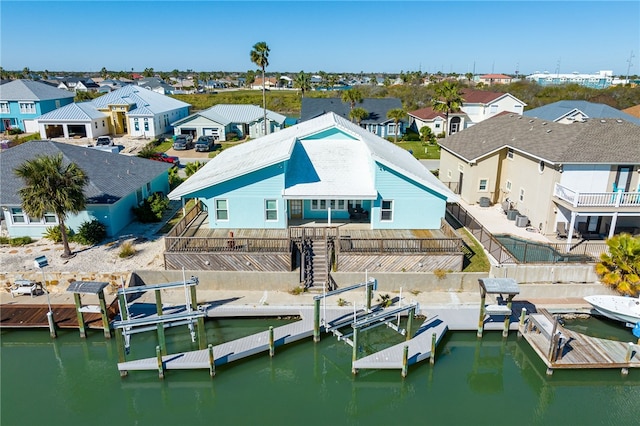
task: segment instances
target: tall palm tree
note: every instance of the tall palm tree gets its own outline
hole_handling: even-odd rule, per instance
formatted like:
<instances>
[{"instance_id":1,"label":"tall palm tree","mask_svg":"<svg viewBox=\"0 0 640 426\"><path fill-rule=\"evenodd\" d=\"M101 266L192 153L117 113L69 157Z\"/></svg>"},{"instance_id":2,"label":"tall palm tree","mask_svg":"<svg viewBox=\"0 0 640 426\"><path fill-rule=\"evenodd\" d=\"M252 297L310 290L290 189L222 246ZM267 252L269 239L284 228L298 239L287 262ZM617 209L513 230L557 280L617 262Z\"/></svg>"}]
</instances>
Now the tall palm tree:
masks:
<instances>
[{"instance_id":1,"label":"tall palm tree","mask_svg":"<svg viewBox=\"0 0 640 426\"><path fill-rule=\"evenodd\" d=\"M623 233L615 236L607 240L607 244L609 248L609 254L603 252L600 256L600 261L595 267L595 271L600 278L602 283L610 287L623 294L637 297L640 291L640 238Z\"/></svg>"},{"instance_id":2,"label":"tall palm tree","mask_svg":"<svg viewBox=\"0 0 640 426\"><path fill-rule=\"evenodd\" d=\"M464 101L462 94L458 85L457 82L445 81L434 88L435 95L432 106L435 112L445 112L445 125L444 130L445 136L449 133L448 130L449 120L448 120L450 112L456 112L460 110Z\"/></svg>"},{"instance_id":3,"label":"tall palm tree","mask_svg":"<svg viewBox=\"0 0 640 426\"><path fill-rule=\"evenodd\" d=\"M305 92L311 89L311 85L310 78L309 74L305 73L304 71L300 71L295 78L294 83L294 87L299 88L300 88L302 93L302 97L304 97Z\"/></svg>"},{"instance_id":4,"label":"tall palm tree","mask_svg":"<svg viewBox=\"0 0 640 426\"><path fill-rule=\"evenodd\" d=\"M363 98L362 94L358 89L352 88L347 90L346 90L342 93L341 100L350 104L350 108L353 109L355 106L355 104L361 102Z\"/></svg>"},{"instance_id":5,"label":"tall palm tree","mask_svg":"<svg viewBox=\"0 0 640 426\"><path fill-rule=\"evenodd\" d=\"M398 131L398 125L401 120L406 116L406 114L404 110L400 108L394 108L396 109L392 109L387 112L387 117L394 120L395 126L394 143L397 143Z\"/></svg>"},{"instance_id":6,"label":"tall palm tree","mask_svg":"<svg viewBox=\"0 0 640 426\"><path fill-rule=\"evenodd\" d=\"M261 68L262 72L262 89L263 99L264 123L263 121L264 129L264 134L267 134L266 102L266 95L265 88L266 90L265 77L265 68L269 65L268 58L270 50L266 42L257 42L253 47L250 53L250 57L251 61Z\"/></svg>"},{"instance_id":7,"label":"tall palm tree","mask_svg":"<svg viewBox=\"0 0 640 426\"><path fill-rule=\"evenodd\" d=\"M18 191L22 201L22 208L30 217L41 218L48 212L53 212L57 217L61 233L64 250L62 257L70 257L72 253L69 247L65 222L68 213L76 214L84 210L86 201L83 190L88 183L88 178L85 172L74 163L64 164L62 154L51 156L38 156L31 160L26 161L15 170L15 174L24 180L25 186Z\"/></svg>"},{"instance_id":8,"label":"tall palm tree","mask_svg":"<svg viewBox=\"0 0 640 426\"><path fill-rule=\"evenodd\" d=\"M349 114L350 119L360 125L362 120L368 117L369 113L366 109L358 107L353 109L352 109Z\"/></svg>"}]
</instances>

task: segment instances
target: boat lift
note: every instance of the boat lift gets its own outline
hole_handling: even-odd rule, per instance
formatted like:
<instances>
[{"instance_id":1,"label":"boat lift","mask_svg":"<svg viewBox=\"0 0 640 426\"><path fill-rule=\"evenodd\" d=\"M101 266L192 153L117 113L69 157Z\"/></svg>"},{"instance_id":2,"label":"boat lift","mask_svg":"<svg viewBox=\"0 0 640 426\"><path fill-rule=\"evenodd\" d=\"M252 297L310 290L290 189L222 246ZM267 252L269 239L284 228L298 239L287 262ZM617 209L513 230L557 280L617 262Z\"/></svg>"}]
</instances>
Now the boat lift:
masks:
<instances>
[{"instance_id":1,"label":"boat lift","mask_svg":"<svg viewBox=\"0 0 640 426\"><path fill-rule=\"evenodd\" d=\"M197 307L196 287L199 282L197 277L193 276L189 279L183 279L183 281L142 286L122 287L118 290L118 295L121 320L113 323L118 336L117 340L120 362L125 362L125 355L129 353L131 335L148 331L157 330L159 345L162 354L166 356L166 342L164 328L181 325L188 325L191 336L192 342L196 343L196 331L193 324L197 323L197 337L199 349L204 349L206 345L206 336L204 326L204 318L206 313ZM156 314L133 318L130 314L126 296L130 294L141 294L149 291L155 291ZM161 290L184 287L185 295L185 309L175 309L170 313L164 313L161 297Z\"/></svg>"}]
</instances>

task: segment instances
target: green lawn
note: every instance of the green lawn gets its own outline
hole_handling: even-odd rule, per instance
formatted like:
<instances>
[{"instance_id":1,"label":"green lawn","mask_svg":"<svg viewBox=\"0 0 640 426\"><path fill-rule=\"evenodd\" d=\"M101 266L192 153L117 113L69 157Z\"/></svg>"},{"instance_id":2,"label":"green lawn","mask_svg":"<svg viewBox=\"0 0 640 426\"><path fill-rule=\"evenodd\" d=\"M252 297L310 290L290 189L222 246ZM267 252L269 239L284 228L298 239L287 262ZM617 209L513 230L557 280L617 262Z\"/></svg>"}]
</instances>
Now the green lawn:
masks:
<instances>
[{"instance_id":1,"label":"green lawn","mask_svg":"<svg viewBox=\"0 0 640 426\"><path fill-rule=\"evenodd\" d=\"M420 159L440 159L440 147L437 145L430 145L424 146L422 141L412 141L410 142L398 142L398 146L408 151L411 150L415 158Z\"/></svg>"}]
</instances>

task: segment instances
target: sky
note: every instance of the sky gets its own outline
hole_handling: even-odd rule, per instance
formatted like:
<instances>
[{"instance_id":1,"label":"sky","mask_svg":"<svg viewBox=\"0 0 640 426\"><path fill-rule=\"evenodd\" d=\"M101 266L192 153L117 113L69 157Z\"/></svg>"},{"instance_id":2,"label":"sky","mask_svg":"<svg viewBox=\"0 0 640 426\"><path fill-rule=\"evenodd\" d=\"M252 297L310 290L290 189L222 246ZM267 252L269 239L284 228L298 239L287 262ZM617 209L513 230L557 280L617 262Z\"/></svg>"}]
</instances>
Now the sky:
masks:
<instances>
[{"instance_id":1,"label":"sky","mask_svg":"<svg viewBox=\"0 0 640 426\"><path fill-rule=\"evenodd\" d=\"M537 71L594 73L600 70L611 70L617 75L640 74L640 0L611 1L478 1L280 1L193 1L159 0L107 1L80 0L62 1L0 0L0 64L5 70L62 71L137 71L152 67L156 72L177 70L244 72L258 68L250 60L250 51L255 43L265 41L270 48L268 72L388 73L414 71L451 73L511 73L530 74Z\"/></svg>"}]
</instances>

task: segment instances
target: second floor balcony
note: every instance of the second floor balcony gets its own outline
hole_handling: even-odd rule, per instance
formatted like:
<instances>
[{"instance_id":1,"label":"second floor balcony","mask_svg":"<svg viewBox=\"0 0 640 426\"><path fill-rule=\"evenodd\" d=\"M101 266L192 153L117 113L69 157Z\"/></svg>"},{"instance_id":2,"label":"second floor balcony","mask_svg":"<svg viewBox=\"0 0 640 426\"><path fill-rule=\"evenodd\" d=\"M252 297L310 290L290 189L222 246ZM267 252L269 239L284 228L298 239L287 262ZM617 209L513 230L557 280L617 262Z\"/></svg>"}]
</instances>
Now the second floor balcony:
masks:
<instances>
[{"instance_id":1,"label":"second floor balcony","mask_svg":"<svg viewBox=\"0 0 640 426\"><path fill-rule=\"evenodd\" d=\"M621 191L615 192L580 192L571 189L556 182L554 189L553 196L565 202L572 207L577 208L591 207L625 209L640 209L640 192L625 192Z\"/></svg>"}]
</instances>

